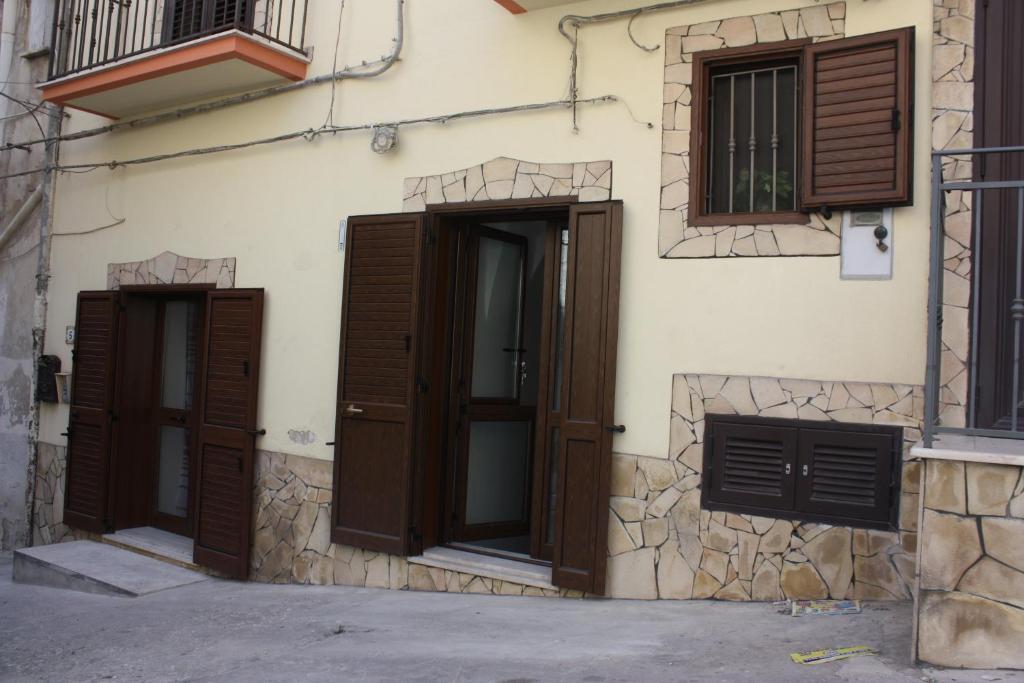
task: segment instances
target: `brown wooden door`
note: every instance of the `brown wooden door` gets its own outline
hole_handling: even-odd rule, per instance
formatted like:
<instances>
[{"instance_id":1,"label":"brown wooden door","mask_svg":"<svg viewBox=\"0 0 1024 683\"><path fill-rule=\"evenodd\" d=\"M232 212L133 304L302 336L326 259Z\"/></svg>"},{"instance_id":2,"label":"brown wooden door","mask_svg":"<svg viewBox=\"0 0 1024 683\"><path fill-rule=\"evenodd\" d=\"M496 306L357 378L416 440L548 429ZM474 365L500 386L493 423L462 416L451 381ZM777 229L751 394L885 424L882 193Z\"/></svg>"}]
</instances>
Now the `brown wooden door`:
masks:
<instances>
[{"instance_id":1,"label":"brown wooden door","mask_svg":"<svg viewBox=\"0 0 1024 683\"><path fill-rule=\"evenodd\" d=\"M105 532L110 526L109 496L110 464L112 450L115 390L115 370L121 307L118 292L89 292L78 293L75 343L73 354L71 399L68 433L68 459L64 511L64 521L71 526L93 532Z\"/></svg>"},{"instance_id":2,"label":"brown wooden door","mask_svg":"<svg viewBox=\"0 0 1024 683\"><path fill-rule=\"evenodd\" d=\"M617 345L622 208L621 202L574 204L569 216L564 335L560 395L560 418L556 437L558 466L555 540L553 562L553 584L603 595L607 554L607 530L612 438L614 431L614 398Z\"/></svg>"},{"instance_id":3,"label":"brown wooden door","mask_svg":"<svg viewBox=\"0 0 1024 683\"><path fill-rule=\"evenodd\" d=\"M245 578L248 574L253 482L255 439L259 432L256 425L263 300L263 290L240 290L214 290L207 293L204 331L205 343L198 424L196 485L194 558L195 562L237 578Z\"/></svg>"},{"instance_id":4,"label":"brown wooden door","mask_svg":"<svg viewBox=\"0 0 1024 683\"><path fill-rule=\"evenodd\" d=\"M468 541L529 535L530 531L530 490L536 406L523 405L522 391L527 372L538 371L527 367L525 342L527 238L476 224L463 231L459 275L462 281L457 300L457 354L452 408L453 438L456 448L451 541Z\"/></svg>"},{"instance_id":5,"label":"brown wooden door","mask_svg":"<svg viewBox=\"0 0 1024 683\"><path fill-rule=\"evenodd\" d=\"M426 221L424 213L350 217L346 239L335 446L332 541L367 549L403 555L409 551L411 482L417 397L416 382L420 340L419 328L421 273Z\"/></svg>"},{"instance_id":6,"label":"brown wooden door","mask_svg":"<svg viewBox=\"0 0 1024 683\"><path fill-rule=\"evenodd\" d=\"M1013 397L1014 328L1011 307L1017 291L1017 259L1024 246L1018 242L1017 229L1019 198L1017 189L991 189L982 191L974 206L981 205L981 249L973 269L979 304L979 331L977 345L976 395L968 398L976 405L976 427L1006 429L1012 426L1013 406L1018 406L1017 429L1024 427L1024 412L1020 396ZM975 147L996 147L1024 145L1024 32L1024 3L1019 0L979 0L976 28ZM979 155L974 166L977 179L982 181L1017 180L1024 178L1024 153Z\"/></svg>"}]
</instances>

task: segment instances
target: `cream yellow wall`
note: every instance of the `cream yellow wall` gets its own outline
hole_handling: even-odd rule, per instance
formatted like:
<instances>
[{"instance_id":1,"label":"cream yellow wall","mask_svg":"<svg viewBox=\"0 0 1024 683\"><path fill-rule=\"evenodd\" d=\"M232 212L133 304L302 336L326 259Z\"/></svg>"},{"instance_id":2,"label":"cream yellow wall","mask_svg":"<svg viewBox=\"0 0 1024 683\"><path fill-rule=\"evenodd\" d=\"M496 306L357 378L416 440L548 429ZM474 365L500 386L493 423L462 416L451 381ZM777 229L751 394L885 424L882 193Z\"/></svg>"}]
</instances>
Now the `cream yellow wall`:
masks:
<instances>
[{"instance_id":1,"label":"cream yellow wall","mask_svg":"<svg viewBox=\"0 0 1024 683\"><path fill-rule=\"evenodd\" d=\"M536 162L613 161L613 195L625 204L616 416L629 429L614 442L616 452L667 457L672 374L710 373L906 383L923 383L928 239L928 179L931 0L847 0L846 33L852 35L909 25L917 26L915 206L896 210L894 222L894 278L883 282L840 281L838 257L666 260L657 258L664 51L648 54L631 45L624 21L588 26L580 31L580 96L617 95L624 103L582 106L579 134L572 134L568 111L524 113L401 128L398 148L383 156L371 152L367 132L347 133L204 157L59 176L54 231L83 231L125 218L123 225L84 236L56 238L53 250L46 348L71 364L63 328L74 323L75 292L105 288L106 263L143 260L166 250L193 257L238 257L236 286L267 289L259 421L267 431L258 448L330 459L334 424L342 255L336 245L339 219L347 215L401 211L403 178L463 168L502 155ZM405 47L400 61L384 77L338 84L333 118L336 124L354 124L560 99L567 91L570 46L555 28L559 17L641 6L641 2L591 0L513 17L491 0L407 0ZM320 125L326 116L332 89L326 85L167 124L64 144L62 163L120 159L257 138ZM391 48L394 3L389 0L346 0L338 65L376 59ZM642 16L633 28L642 43L662 45L667 27L806 6L814 0L713 0L693 6ZM338 2L314 0L309 3L308 43L315 46L310 75L331 71ZM58 445L68 418L65 407L44 406L41 439ZM78 130L105 122L76 111L65 129ZM309 446L291 441L288 430L313 431L317 438Z\"/></svg>"}]
</instances>

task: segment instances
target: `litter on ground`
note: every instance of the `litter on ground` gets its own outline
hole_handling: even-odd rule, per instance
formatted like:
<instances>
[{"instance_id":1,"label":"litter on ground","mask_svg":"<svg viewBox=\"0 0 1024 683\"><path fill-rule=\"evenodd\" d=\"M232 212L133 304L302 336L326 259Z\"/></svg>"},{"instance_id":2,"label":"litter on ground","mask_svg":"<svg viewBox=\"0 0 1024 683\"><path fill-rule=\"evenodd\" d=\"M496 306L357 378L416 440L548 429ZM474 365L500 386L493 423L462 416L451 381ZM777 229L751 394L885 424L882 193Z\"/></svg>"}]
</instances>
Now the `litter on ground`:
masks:
<instances>
[{"instance_id":1,"label":"litter on ground","mask_svg":"<svg viewBox=\"0 0 1024 683\"><path fill-rule=\"evenodd\" d=\"M878 651L866 646L854 646L850 647L846 647L813 651L800 653L792 653L790 656L793 662L805 665L811 665L840 660L863 655L875 655Z\"/></svg>"}]
</instances>

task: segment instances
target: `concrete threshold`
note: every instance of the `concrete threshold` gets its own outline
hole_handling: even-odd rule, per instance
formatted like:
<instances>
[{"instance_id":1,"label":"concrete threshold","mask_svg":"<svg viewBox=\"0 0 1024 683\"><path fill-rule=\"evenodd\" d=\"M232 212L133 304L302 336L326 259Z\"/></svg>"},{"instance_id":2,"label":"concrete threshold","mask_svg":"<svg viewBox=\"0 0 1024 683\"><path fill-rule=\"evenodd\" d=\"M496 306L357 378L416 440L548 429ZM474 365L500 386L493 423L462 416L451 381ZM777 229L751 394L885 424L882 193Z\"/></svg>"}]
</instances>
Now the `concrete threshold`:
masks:
<instances>
[{"instance_id":1,"label":"concrete threshold","mask_svg":"<svg viewBox=\"0 0 1024 683\"><path fill-rule=\"evenodd\" d=\"M116 597L136 597L207 580L206 575L116 547L110 544L82 540L16 550L13 556L13 581Z\"/></svg>"},{"instance_id":2,"label":"concrete threshold","mask_svg":"<svg viewBox=\"0 0 1024 683\"><path fill-rule=\"evenodd\" d=\"M192 539L152 527L139 527L102 535L99 540L104 543L195 571L205 571L202 567L193 563L193 543Z\"/></svg>"},{"instance_id":3,"label":"concrete threshold","mask_svg":"<svg viewBox=\"0 0 1024 683\"><path fill-rule=\"evenodd\" d=\"M407 558L409 563L432 567L506 581L548 590L559 590L551 582L551 568L539 565L502 558L446 547L433 547L424 551L422 555Z\"/></svg>"}]
</instances>

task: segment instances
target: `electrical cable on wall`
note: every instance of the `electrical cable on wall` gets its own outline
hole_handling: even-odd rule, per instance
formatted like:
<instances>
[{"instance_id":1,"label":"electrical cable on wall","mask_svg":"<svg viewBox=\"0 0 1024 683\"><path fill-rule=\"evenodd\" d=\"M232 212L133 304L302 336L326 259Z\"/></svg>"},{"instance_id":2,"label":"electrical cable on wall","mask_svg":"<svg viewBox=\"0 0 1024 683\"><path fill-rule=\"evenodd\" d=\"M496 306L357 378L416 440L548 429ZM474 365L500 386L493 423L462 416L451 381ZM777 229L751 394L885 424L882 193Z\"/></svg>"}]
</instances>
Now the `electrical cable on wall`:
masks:
<instances>
[{"instance_id":1,"label":"electrical cable on wall","mask_svg":"<svg viewBox=\"0 0 1024 683\"><path fill-rule=\"evenodd\" d=\"M557 100L548 102L466 111L447 114L385 122L312 128L247 142L184 150L176 152L124 160L116 160L42 167L14 173L0 175L0 179L37 174L52 170L63 172L87 172L101 168L115 168L156 162L190 156L199 156L263 145L301 138L312 141L323 135L388 127L396 128L416 124L431 123L444 124L456 120L510 113L570 107L570 100ZM592 104L622 102L615 94L597 97L579 100L577 104Z\"/></svg>"}]
</instances>

